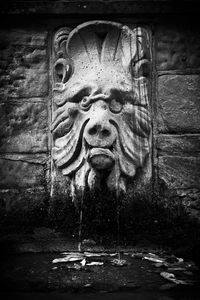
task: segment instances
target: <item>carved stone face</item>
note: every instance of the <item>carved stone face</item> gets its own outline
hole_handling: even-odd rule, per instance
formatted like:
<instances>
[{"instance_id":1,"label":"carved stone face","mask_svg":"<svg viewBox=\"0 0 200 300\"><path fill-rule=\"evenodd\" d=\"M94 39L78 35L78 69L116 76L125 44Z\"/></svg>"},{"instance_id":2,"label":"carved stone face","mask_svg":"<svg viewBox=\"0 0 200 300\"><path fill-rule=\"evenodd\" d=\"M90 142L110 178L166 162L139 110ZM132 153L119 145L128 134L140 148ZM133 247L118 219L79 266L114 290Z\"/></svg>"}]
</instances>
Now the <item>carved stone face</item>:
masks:
<instances>
[{"instance_id":1,"label":"carved stone face","mask_svg":"<svg viewBox=\"0 0 200 300\"><path fill-rule=\"evenodd\" d=\"M55 67L57 77L53 91L53 113L52 130L54 145L52 152L56 167L61 169L63 176L69 176L75 189L84 191L87 185L91 190L100 187L102 180L106 182L108 189L118 192L126 189L126 177L134 177L138 167L143 166L146 157L150 152L149 138L151 127L148 109L148 81L146 77L141 75L141 69L148 61L144 56L144 51L138 55L136 34L126 27L122 27L115 23L101 22L90 22L76 30L72 32L68 39L68 44L63 44L67 49L66 57L57 59ZM95 31L100 25L101 41L95 42ZM131 52L130 45L134 40L135 45ZM83 32L85 41L82 40Z\"/></svg>"}]
</instances>

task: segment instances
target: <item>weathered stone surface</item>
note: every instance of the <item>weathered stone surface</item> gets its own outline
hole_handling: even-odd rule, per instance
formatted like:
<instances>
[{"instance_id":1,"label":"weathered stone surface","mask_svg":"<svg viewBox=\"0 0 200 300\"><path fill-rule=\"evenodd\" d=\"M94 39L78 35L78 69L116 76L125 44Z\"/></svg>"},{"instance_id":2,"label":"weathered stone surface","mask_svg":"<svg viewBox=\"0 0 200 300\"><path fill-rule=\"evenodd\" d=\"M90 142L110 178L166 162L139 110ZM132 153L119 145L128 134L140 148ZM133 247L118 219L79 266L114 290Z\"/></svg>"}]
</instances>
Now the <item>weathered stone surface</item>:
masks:
<instances>
[{"instance_id":1,"label":"weathered stone surface","mask_svg":"<svg viewBox=\"0 0 200 300\"><path fill-rule=\"evenodd\" d=\"M200 155L200 135L196 134L192 134L194 135L159 135L157 138L157 148L159 152L162 156L164 154L173 155L194 156Z\"/></svg>"},{"instance_id":2,"label":"weathered stone surface","mask_svg":"<svg viewBox=\"0 0 200 300\"><path fill-rule=\"evenodd\" d=\"M156 65L158 70L183 70L186 68L200 68L200 35L199 28L195 27L190 27L192 28L182 26L182 27L175 26L173 27L165 26L167 27L159 27L155 34L156 48Z\"/></svg>"},{"instance_id":3,"label":"weathered stone surface","mask_svg":"<svg viewBox=\"0 0 200 300\"><path fill-rule=\"evenodd\" d=\"M187 157L175 156L171 156L167 155L169 156L162 156L158 158L159 179L160 178L169 188L178 189L188 189L194 188L199 189L200 185L200 157Z\"/></svg>"},{"instance_id":4,"label":"weathered stone surface","mask_svg":"<svg viewBox=\"0 0 200 300\"><path fill-rule=\"evenodd\" d=\"M0 104L0 120L1 118L0 127L0 152L27 152L31 153L47 151L48 135L48 118L47 105L41 103L22 102L18 103L4 103Z\"/></svg>"},{"instance_id":5,"label":"weathered stone surface","mask_svg":"<svg viewBox=\"0 0 200 300\"><path fill-rule=\"evenodd\" d=\"M29 213L36 207L38 207L43 206L47 196L46 188L45 190L43 187L39 187L35 188L31 188L25 189L26 188L16 189L4 189L0 190L0 194L1 204L5 214L6 213L10 212L14 214L17 210L19 214L19 211Z\"/></svg>"},{"instance_id":6,"label":"weathered stone surface","mask_svg":"<svg viewBox=\"0 0 200 300\"><path fill-rule=\"evenodd\" d=\"M28 187L32 187L37 185L41 185L43 184L45 179L45 175L44 166L39 163L38 164L30 163L24 161L23 162L21 157L19 157L20 160L15 160L18 159L14 156L12 161L12 157L9 157L9 159L5 159L1 158L0 161L0 188L9 188Z\"/></svg>"},{"instance_id":7,"label":"weathered stone surface","mask_svg":"<svg viewBox=\"0 0 200 300\"><path fill-rule=\"evenodd\" d=\"M200 193L200 135L195 134L191 135L161 135L157 137L157 146L159 158L158 157L159 178L164 182L166 186L162 192L167 193L167 198L172 192L172 198L167 201L171 204L170 200L176 201L174 198L176 194L176 198L183 206L185 211L189 214L192 219L196 219L200 220L200 205L199 201Z\"/></svg>"},{"instance_id":8,"label":"weathered stone surface","mask_svg":"<svg viewBox=\"0 0 200 300\"><path fill-rule=\"evenodd\" d=\"M13 233L24 233L31 232L33 227L44 226L47 221L47 206L49 194L46 188L37 186L37 187L28 188L6 189L0 190L0 234L2 235Z\"/></svg>"},{"instance_id":9,"label":"weathered stone surface","mask_svg":"<svg viewBox=\"0 0 200 300\"><path fill-rule=\"evenodd\" d=\"M20 30L1 30L0 33L0 95L2 99L22 97L38 97L46 95L48 90L48 77L47 54L47 32L39 32Z\"/></svg>"},{"instance_id":10,"label":"weathered stone surface","mask_svg":"<svg viewBox=\"0 0 200 300\"><path fill-rule=\"evenodd\" d=\"M172 132L181 133L193 133L200 132L200 75L164 75L159 77L158 86L159 97L158 102L158 128L160 132L167 133L174 133Z\"/></svg>"},{"instance_id":11,"label":"weathered stone surface","mask_svg":"<svg viewBox=\"0 0 200 300\"><path fill-rule=\"evenodd\" d=\"M99 189L102 185L106 185L107 189L118 194L126 191L127 179L135 177L137 170L143 168L151 150L150 134L151 130L151 121L149 111L149 67L151 58L150 43L148 31L143 28L137 27L132 30L128 27L118 23L103 21L92 21L80 25L69 33L69 28L62 28L56 33L54 41L54 69L52 133L53 139L53 157L56 167L62 170L62 175L72 178L72 194L84 193L87 187L91 190Z\"/></svg>"}]
</instances>

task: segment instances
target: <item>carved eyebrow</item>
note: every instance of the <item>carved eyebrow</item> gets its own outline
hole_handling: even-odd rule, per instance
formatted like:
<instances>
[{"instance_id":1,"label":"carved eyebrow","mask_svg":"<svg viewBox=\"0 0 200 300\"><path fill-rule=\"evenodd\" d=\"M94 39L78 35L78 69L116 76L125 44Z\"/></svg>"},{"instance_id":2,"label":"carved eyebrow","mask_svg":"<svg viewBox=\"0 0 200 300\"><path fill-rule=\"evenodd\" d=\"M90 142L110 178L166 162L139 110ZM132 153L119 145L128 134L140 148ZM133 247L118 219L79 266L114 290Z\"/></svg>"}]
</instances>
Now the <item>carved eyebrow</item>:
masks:
<instances>
[{"instance_id":1,"label":"carved eyebrow","mask_svg":"<svg viewBox=\"0 0 200 300\"><path fill-rule=\"evenodd\" d=\"M71 90L71 92L68 96L68 97L67 101L70 102L79 102L83 97L88 96L90 95L92 88L89 86L84 86L81 88L77 89L77 86L75 91Z\"/></svg>"}]
</instances>

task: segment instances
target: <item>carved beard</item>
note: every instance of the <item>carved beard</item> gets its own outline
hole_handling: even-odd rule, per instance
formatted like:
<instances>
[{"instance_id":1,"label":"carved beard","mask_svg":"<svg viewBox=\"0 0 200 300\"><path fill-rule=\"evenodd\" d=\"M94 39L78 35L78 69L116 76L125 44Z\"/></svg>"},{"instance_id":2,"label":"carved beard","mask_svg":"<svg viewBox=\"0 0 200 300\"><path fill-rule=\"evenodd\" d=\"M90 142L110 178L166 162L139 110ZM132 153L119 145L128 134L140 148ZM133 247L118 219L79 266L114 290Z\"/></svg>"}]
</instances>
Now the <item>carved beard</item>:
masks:
<instances>
[{"instance_id":1,"label":"carved beard","mask_svg":"<svg viewBox=\"0 0 200 300\"><path fill-rule=\"evenodd\" d=\"M145 159L149 152L150 117L148 111L145 107L133 105L129 103L124 104L122 111L118 114L109 113L109 123L115 133L115 139L110 149L106 149L113 161L108 168L101 170L93 166L89 160L92 149L88 145L85 138L85 129L91 118L90 112L82 112L78 103L68 102L56 110L52 126L55 143L53 150L53 157L58 168L62 169L63 175L71 177L72 186L72 194L79 191L83 193L88 186L90 190L95 190L101 186L102 179L105 181L109 190L114 191L118 194L126 190L126 179L129 177L134 177L137 168L143 165Z\"/></svg>"}]
</instances>

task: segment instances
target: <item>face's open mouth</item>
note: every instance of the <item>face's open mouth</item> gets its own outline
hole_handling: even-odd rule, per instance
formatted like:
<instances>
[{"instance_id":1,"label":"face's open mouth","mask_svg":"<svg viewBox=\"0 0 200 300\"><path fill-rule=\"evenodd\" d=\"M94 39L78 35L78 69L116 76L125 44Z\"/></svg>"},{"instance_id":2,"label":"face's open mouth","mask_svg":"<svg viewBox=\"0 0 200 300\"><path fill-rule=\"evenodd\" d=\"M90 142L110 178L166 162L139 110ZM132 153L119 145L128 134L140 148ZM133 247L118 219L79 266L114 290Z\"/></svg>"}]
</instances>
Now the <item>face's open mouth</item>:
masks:
<instances>
[{"instance_id":1,"label":"face's open mouth","mask_svg":"<svg viewBox=\"0 0 200 300\"><path fill-rule=\"evenodd\" d=\"M101 170L110 169L113 165L115 160L114 157L113 153L108 149L100 148L94 148L90 150L89 157L88 156L89 161L93 168L98 169L96 170Z\"/></svg>"},{"instance_id":2,"label":"face's open mouth","mask_svg":"<svg viewBox=\"0 0 200 300\"><path fill-rule=\"evenodd\" d=\"M107 170L111 168L114 164L115 160L115 157L113 153L113 146L112 146L108 148L92 147L88 144L86 142L86 146L88 154L88 161L94 169L99 170Z\"/></svg>"}]
</instances>

